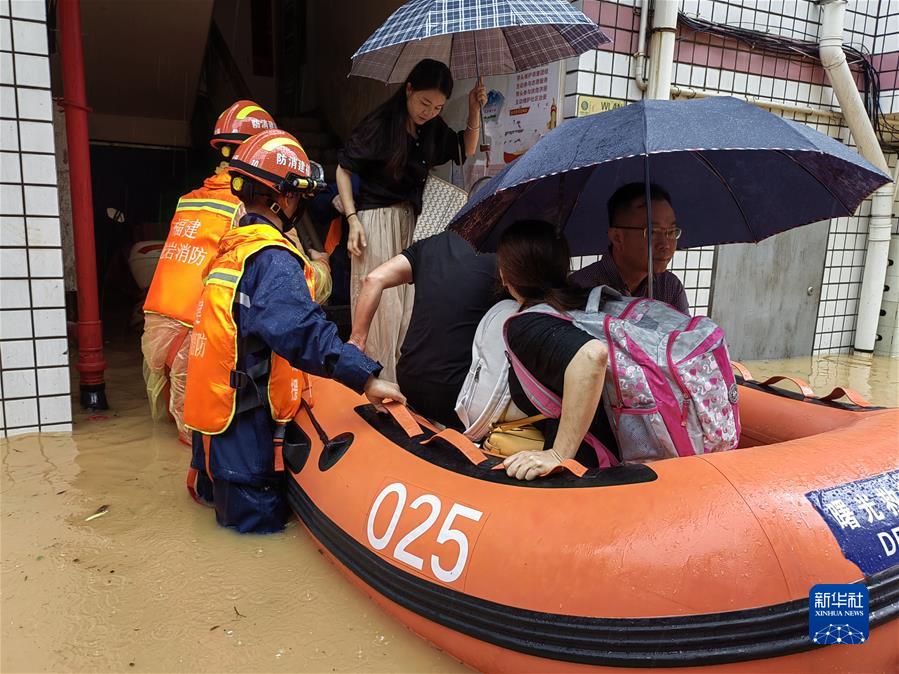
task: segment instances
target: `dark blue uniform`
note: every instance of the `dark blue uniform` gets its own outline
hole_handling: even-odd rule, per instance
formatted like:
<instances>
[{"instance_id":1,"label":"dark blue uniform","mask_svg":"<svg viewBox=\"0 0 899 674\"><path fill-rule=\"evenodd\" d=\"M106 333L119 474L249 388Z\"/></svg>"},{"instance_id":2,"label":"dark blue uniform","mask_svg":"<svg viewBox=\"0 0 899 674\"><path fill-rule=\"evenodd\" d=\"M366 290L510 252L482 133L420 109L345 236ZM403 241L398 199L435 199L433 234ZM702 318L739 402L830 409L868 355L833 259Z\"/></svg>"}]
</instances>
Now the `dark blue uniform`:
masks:
<instances>
[{"instance_id":1,"label":"dark blue uniform","mask_svg":"<svg viewBox=\"0 0 899 674\"><path fill-rule=\"evenodd\" d=\"M353 346L340 341L336 326L326 318L322 309L310 296L301 262L283 248L264 248L249 258L235 296L233 311L238 332L238 371L251 371L274 351L294 367L310 374L334 379L360 393L369 377L378 374L382 367ZM289 513L284 496L284 475L274 470L273 442L275 427L269 408L267 404L235 415L227 431L211 437L210 464L214 485L209 485L205 475L205 456L201 434L194 432L192 466L200 472L199 491L204 498L214 501L218 523L245 532L273 532L283 528ZM256 214L247 214L239 225L271 223ZM260 387L264 400L266 388Z\"/></svg>"}]
</instances>

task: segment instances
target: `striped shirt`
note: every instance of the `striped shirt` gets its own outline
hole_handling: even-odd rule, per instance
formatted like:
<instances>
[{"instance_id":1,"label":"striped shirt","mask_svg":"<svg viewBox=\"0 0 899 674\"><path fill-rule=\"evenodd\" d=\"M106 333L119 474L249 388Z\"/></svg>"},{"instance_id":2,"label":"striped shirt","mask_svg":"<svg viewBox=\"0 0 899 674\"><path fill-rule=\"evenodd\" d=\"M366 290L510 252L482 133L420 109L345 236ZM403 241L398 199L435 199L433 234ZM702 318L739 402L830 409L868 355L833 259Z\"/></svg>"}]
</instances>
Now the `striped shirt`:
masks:
<instances>
[{"instance_id":1,"label":"striped shirt","mask_svg":"<svg viewBox=\"0 0 899 674\"><path fill-rule=\"evenodd\" d=\"M647 285L645 277L633 293L626 286L614 261L613 261L611 250L598 261L571 274L568 280L575 285L584 288L591 288L602 285L609 286L625 295L640 297L647 297ZM665 302L687 315L691 312L683 285L676 275L667 270L653 276L653 294L654 298Z\"/></svg>"}]
</instances>

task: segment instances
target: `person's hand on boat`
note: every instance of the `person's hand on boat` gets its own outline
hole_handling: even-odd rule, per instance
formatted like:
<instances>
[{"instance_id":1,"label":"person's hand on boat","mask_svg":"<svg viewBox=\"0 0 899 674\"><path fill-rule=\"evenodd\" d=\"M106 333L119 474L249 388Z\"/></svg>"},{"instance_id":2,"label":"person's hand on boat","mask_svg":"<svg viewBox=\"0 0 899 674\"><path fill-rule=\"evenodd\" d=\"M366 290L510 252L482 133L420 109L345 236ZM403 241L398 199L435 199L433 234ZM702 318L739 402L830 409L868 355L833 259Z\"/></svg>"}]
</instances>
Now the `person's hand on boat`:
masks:
<instances>
[{"instance_id":1,"label":"person's hand on boat","mask_svg":"<svg viewBox=\"0 0 899 674\"><path fill-rule=\"evenodd\" d=\"M406 404L406 399L396 384L387 380L383 380L375 376L370 376L364 387L364 394L379 412L387 412L383 405L385 399Z\"/></svg>"},{"instance_id":2,"label":"person's hand on boat","mask_svg":"<svg viewBox=\"0 0 899 674\"><path fill-rule=\"evenodd\" d=\"M551 449L542 451L530 451L520 452L508 457L502 462L508 476L521 480L531 480L546 475L562 463L562 458L558 453Z\"/></svg>"},{"instance_id":3,"label":"person's hand on boat","mask_svg":"<svg viewBox=\"0 0 899 674\"><path fill-rule=\"evenodd\" d=\"M346 214L345 213L345 209L341 198L339 194L336 194L332 200L332 206L336 211L342 215Z\"/></svg>"}]
</instances>

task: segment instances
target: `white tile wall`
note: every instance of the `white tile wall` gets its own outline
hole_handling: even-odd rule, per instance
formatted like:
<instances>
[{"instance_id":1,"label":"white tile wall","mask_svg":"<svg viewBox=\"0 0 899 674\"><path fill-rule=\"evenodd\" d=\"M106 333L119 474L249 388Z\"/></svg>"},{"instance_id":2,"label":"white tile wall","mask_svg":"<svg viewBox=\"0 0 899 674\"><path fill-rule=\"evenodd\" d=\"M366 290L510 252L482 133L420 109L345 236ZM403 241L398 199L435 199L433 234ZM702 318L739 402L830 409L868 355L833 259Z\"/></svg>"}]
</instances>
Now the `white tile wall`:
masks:
<instances>
[{"instance_id":1,"label":"white tile wall","mask_svg":"<svg viewBox=\"0 0 899 674\"><path fill-rule=\"evenodd\" d=\"M12 400L6 399L4 402L6 429L7 434L12 434L13 430L17 430L20 428L28 429L24 432L31 432L35 428L28 428L35 426L38 422L37 397ZM5 391L3 395L7 395Z\"/></svg>"},{"instance_id":2,"label":"white tile wall","mask_svg":"<svg viewBox=\"0 0 899 674\"><path fill-rule=\"evenodd\" d=\"M0 312L0 340L12 339L29 338L33 336L32 327L32 319L30 310L11 310Z\"/></svg>"},{"instance_id":3,"label":"white tile wall","mask_svg":"<svg viewBox=\"0 0 899 674\"><path fill-rule=\"evenodd\" d=\"M36 186L26 185L24 189L25 193L25 205L27 213L33 215L57 216L59 213L57 190L56 186L50 187Z\"/></svg>"},{"instance_id":4,"label":"white tile wall","mask_svg":"<svg viewBox=\"0 0 899 674\"><path fill-rule=\"evenodd\" d=\"M54 138L52 124L48 122L37 122L23 121L19 123L19 140L22 152L39 152L54 153Z\"/></svg>"},{"instance_id":5,"label":"white tile wall","mask_svg":"<svg viewBox=\"0 0 899 674\"><path fill-rule=\"evenodd\" d=\"M36 20L45 23L46 19L46 8L43 0L11 0L10 4L11 16L15 18Z\"/></svg>"},{"instance_id":6,"label":"white tile wall","mask_svg":"<svg viewBox=\"0 0 899 674\"><path fill-rule=\"evenodd\" d=\"M13 368L30 368L35 366L34 340L10 340L0 342L0 363L4 369Z\"/></svg>"},{"instance_id":7,"label":"white tile wall","mask_svg":"<svg viewBox=\"0 0 899 674\"><path fill-rule=\"evenodd\" d=\"M11 28L9 19L0 19L0 50L7 50L11 51Z\"/></svg>"},{"instance_id":8,"label":"white tile wall","mask_svg":"<svg viewBox=\"0 0 899 674\"><path fill-rule=\"evenodd\" d=\"M63 267L61 250L57 248L44 249L36 248L32 248L28 253L30 272L31 278L44 278L61 279L63 274Z\"/></svg>"},{"instance_id":9,"label":"white tile wall","mask_svg":"<svg viewBox=\"0 0 899 674\"><path fill-rule=\"evenodd\" d=\"M56 167L54 154L35 154L21 153L23 182L30 184L35 184L56 185Z\"/></svg>"},{"instance_id":10,"label":"white tile wall","mask_svg":"<svg viewBox=\"0 0 899 674\"><path fill-rule=\"evenodd\" d=\"M53 120L54 111L51 93L44 0L0 0L0 16L9 18L0 19L0 209L0 436L37 431L71 431L70 375L61 244Z\"/></svg>"},{"instance_id":11,"label":"white tile wall","mask_svg":"<svg viewBox=\"0 0 899 674\"><path fill-rule=\"evenodd\" d=\"M16 90L10 86L0 86L0 117L13 118L16 116Z\"/></svg>"},{"instance_id":12,"label":"white tile wall","mask_svg":"<svg viewBox=\"0 0 899 674\"><path fill-rule=\"evenodd\" d=\"M36 363L38 367L53 366L62 366L67 365L69 348L67 339L63 338L55 339L41 339L34 342L36 357Z\"/></svg>"},{"instance_id":13,"label":"white tile wall","mask_svg":"<svg viewBox=\"0 0 899 674\"><path fill-rule=\"evenodd\" d=\"M13 278L28 278L28 257L24 248L0 248L0 278L6 279Z\"/></svg>"},{"instance_id":14,"label":"white tile wall","mask_svg":"<svg viewBox=\"0 0 899 674\"><path fill-rule=\"evenodd\" d=\"M0 184L0 208L4 214L13 215L19 215L23 214L22 190L19 185Z\"/></svg>"},{"instance_id":15,"label":"white tile wall","mask_svg":"<svg viewBox=\"0 0 899 674\"><path fill-rule=\"evenodd\" d=\"M0 120L0 150L4 150L19 151L19 146L18 126L16 122L12 120Z\"/></svg>"},{"instance_id":16,"label":"white tile wall","mask_svg":"<svg viewBox=\"0 0 899 674\"><path fill-rule=\"evenodd\" d=\"M11 52L0 52L0 84L14 84L13 67L13 58Z\"/></svg>"},{"instance_id":17,"label":"white tile wall","mask_svg":"<svg viewBox=\"0 0 899 674\"><path fill-rule=\"evenodd\" d=\"M27 223L29 234L29 239L32 245L39 246L60 246L61 242L60 223L58 218L36 217L27 217Z\"/></svg>"},{"instance_id":18,"label":"white tile wall","mask_svg":"<svg viewBox=\"0 0 899 674\"><path fill-rule=\"evenodd\" d=\"M52 120L52 103L50 91L42 89L33 89L19 88L17 93L18 103L18 113L20 118L24 119L45 120L49 121Z\"/></svg>"},{"instance_id":19,"label":"white tile wall","mask_svg":"<svg viewBox=\"0 0 899 674\"><path fill-rule=\"evenodd\" d=\"M31 306L36 307L59 307L64 306L65 302L64 297L64 287L62 277L53 279L38 279L32 278L30 283L31 287L31 294L32 302Z\"/></svg>"},{"instance_id":20,"label":"white tile wall","mask_svg":"<svg viewBox=\"0 0 899 674\"><path fill-rule=\"evenodd\" d=\"M69 391L69 381L70 375L68 367L58 367L56 368L43 368L37 370L38 385L41 396L50 395L68 395ZM42 400L42 409L45 403Z\"/></svg>"},{"instance_id":21,"label":"white tile wall","mask_svg":"<svg viewBox=\"0 0 899 674\"><path fill-rule=\"evenodd\" d=\"M0 183L21 183L21 171L19 154L11 152L0 152Z\"/></svg>"},{"instance_id":22,"label":"white tile wall","mask_svg":"<svg viewBox=\"0 0 899 674\"><path fill-rule=\"evenodd\" d=\"M36 381L34 369L11 370L3 369L2 378L4 395L7 399L12 398L21 398L33 396L35 392Z\"/></svg>"},{"instance_id":23,"label":"white tile wall","mask_svg":"<svg viewBox=\"0 0 899 674\"><path fill-rule=\"evenodd\" d=\"M47 33L46 28L44 24L31 21L20 21L14 20L12 23L12 32L16 53L26 53L46 56L48 52Z\"/></svg>"},{"instance_id":24,"label":"white tile wall","mask_svg":"<svg viewBox=\"0 0 899 674\"><path fill-rule=\"evenodd\" d=\"M37 309L33 311L34 329L36 337L61 337L66 335L66 324L65 309Z\"/></svg>"}]
</instances>

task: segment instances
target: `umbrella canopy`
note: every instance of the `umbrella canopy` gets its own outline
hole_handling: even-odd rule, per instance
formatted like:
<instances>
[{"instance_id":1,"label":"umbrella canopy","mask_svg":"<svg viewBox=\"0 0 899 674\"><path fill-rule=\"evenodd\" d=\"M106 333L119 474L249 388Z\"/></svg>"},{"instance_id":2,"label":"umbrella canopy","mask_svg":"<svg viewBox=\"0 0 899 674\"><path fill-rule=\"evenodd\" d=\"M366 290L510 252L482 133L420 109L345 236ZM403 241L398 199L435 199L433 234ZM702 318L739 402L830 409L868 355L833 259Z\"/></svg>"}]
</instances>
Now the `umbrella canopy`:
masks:
<instances>
[{"instance_id":1,"label":"umbrella canopy","mask_svg":"<svg viewBox=\"0 0 899 674\"><path fill-rule=\"evenodd\" d=\"M396 10L382 26L377 29L354 55L350 74L392 83L402 83L416 63L425 58L437 59L448 65L455 79L513 73L584 53L611 41L584 13L573 8L567 0L411 0Z\"/></svg>"},{"instance_id":2,"label":"umbrella canopy","mask_svg":"<svg viewBox=\"0 0 899 674\"><path fill-rule=\"evenodd\" d=\"M669 191L682 235L679 248L735 242L757 242L793 227L853 213L864 198L891 179L845 145L805 125L778 117L746 102L728 96L687 101L646 100L614 110L565 122L542 138L528 152L490 180L459 213L449 227L458 232L480 250L494 250L502 230L517 219L539 217L555 223L565 234L574 255L603 254L607 247L607 200L624 183L643 182L647 164L651 181Z\"/></svg>"}]
</instances>

